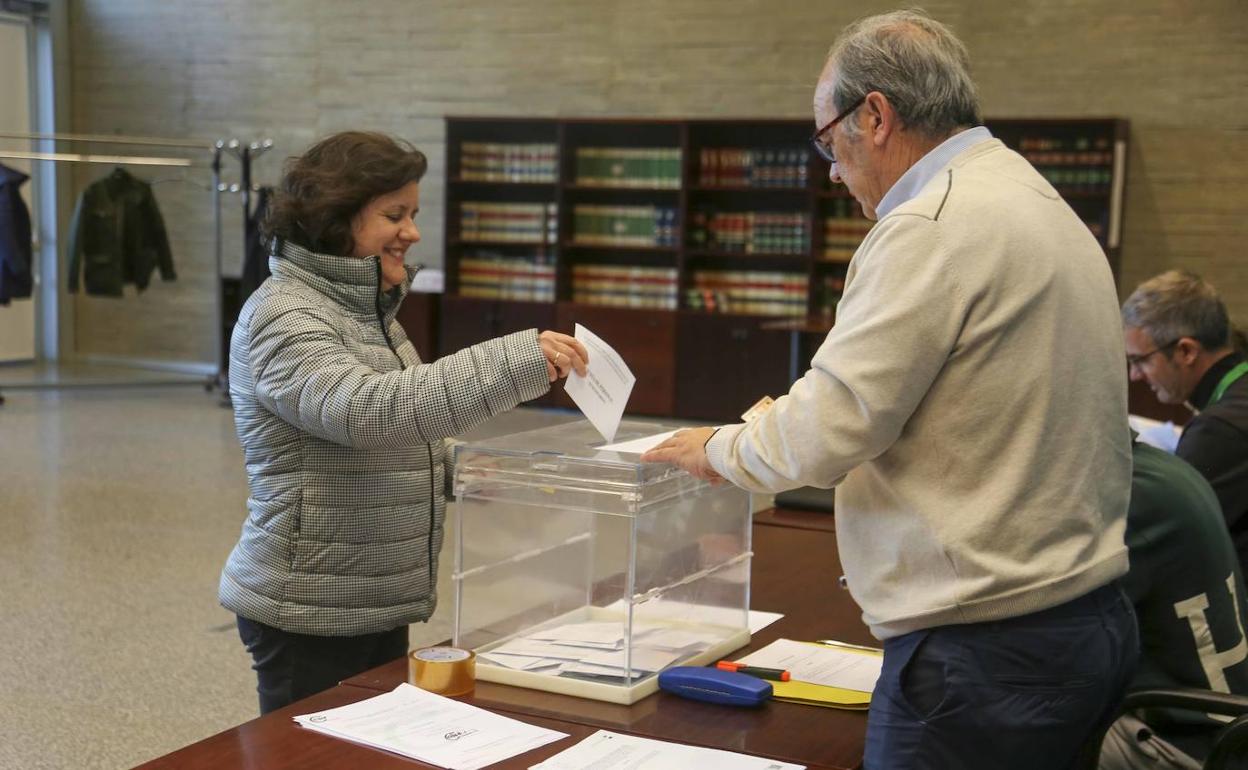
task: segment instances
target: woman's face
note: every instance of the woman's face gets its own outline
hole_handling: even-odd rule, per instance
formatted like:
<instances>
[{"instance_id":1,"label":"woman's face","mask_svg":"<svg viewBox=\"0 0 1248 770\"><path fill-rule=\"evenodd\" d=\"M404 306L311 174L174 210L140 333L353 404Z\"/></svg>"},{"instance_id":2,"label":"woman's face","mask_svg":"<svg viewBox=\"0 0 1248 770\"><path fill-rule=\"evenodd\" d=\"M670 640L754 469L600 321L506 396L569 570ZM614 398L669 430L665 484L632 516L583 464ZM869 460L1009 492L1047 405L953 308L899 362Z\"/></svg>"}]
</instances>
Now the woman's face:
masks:
<instances>
[{"instance_id":1,"label":"woman's face","mask_svg":"<svg viewBox=\"0 0 1248 770\"><path fill-rule=\"evenodd\" d=\"M406 280L404 257L410 246L420 240L420 234L415 224L414 219L419 210L419 191L418 182L411 182L403 187L375 198L367 203L356 215L352 222L352 234L354 242L353 258L364 258L376 255L380 257L382 278L381 285L382 290L388 290Z\"/></svg>"}]
</instances>

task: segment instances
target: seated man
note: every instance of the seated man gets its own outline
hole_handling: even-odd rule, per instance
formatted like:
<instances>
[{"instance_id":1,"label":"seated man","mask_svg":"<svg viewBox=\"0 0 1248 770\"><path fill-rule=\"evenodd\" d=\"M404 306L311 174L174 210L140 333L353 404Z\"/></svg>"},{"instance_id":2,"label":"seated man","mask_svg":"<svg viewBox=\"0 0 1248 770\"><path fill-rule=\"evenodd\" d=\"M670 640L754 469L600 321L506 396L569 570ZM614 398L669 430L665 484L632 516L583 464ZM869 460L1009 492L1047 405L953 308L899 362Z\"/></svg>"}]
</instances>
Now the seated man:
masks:
<instances>
[{"instance_id":1,"label":"seated man","mask_svg":"<svg viewBox=\"0 0 1248 770\"><path fill-rule=\"evenodd\" d=\"M1195 467L1210 483L1216 493L1242 568L1248 571L1248 375L1248 363L1233 345L1228 313L1213 287L1191 272L1171 270L1141 284L1123 304L1122 315L1130 379L1145 380L1163 403L1187 405L1195 414L1180 439L1175 453Z\"/></svg>"},{"instance_id":2,"label":"seated man","mask_svg":"<svg viewBox=\"0 0 1248 770\"><path fill-rule=\"evenodd\" d=\"M1184 461L1138 441L1133 445L1133 480L1126 535L1131 569L1121 583L1135 606L1140 632L1141 651L1138 669L1129 689L1190 687L1248 695L1248 644L1245 640L1245 586L1215 495L1207 482ZM1157 715L1150 713L1126 715L1115 723L1105 741L1101 761L1102 770L1133 768L1200 768L1194 757L1204 759L1219 723L1201 714L1178 712Z\"/></svg>"}]
</instances>

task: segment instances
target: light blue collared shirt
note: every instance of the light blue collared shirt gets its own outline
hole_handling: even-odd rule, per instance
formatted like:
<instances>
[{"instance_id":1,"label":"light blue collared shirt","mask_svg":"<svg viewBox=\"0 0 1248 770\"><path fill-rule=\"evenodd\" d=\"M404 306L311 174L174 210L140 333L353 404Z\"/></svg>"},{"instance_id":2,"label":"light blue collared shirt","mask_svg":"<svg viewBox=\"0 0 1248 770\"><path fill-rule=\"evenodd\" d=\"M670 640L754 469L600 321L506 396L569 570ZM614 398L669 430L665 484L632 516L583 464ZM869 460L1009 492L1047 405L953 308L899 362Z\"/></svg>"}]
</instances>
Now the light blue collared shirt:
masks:
<instances>
[{"instance_id":1,"label":"light blue collared shirt","mask_svg":"<svg viewBox=\"0 0 1248 770\"><path fill-rule=\"evenodd\" d=\"M975 145L993 138L987 127L979 126L960 132L949 138L931 150L905 172L885 194L876 208L877 219L881 219L894 209L913 198L944 168L958 155Z\"/></svg>"}]
</instances>

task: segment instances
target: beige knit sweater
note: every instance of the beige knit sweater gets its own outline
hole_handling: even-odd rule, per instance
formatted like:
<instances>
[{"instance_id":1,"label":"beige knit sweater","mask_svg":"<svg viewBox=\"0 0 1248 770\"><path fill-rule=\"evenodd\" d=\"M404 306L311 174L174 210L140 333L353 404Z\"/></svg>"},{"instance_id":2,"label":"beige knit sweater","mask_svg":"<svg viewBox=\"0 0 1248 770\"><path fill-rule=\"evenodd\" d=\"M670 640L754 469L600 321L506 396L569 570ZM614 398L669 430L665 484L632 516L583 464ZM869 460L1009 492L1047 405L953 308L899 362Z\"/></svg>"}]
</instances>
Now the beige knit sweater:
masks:
<instances>
[{"instance_id":1,"label":"beige knit sweater","mask_svg":"<svg viewBox=\"0 0 1248 770\"><path fill-rule=\"evenodd\" d=\"M992 620L1027 614L1077 597L1127 572L1124 532L1131 470L1123 344L1114 283L1104 255L1087 228L1057 193L1021 156L991 139L962 152L913 199L893 210L873 228L851 262L835 326L817 352L808 371L766 415L747 425L721 429L708 445L710 462L726 479L754 491L778 491L800 485L836 486L836 524L840 557L852 592L874 634L881 639L927 627Z\"/></svg>"}]
</instances>

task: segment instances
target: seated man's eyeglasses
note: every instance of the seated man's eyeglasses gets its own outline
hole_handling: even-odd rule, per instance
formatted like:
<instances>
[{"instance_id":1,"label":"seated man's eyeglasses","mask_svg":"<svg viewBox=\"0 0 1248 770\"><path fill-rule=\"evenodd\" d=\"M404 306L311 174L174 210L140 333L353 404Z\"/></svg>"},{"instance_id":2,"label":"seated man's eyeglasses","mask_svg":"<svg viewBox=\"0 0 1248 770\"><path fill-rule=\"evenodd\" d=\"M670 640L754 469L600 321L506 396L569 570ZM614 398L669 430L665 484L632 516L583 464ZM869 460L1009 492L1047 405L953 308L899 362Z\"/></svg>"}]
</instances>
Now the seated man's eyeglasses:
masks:
<instances>
[{"instance_id":1,"label":"seated man's eyeglasses","mask_svg":"<svg viewBox=\"0 0 1248 770\"><path fill-rule=\"evenodd\" d=\"M816 153L831 164L836 162L831 144L824 141L821 137L828 132L862 105L866 100L865 94L834 118L828 123L819 129L811 136L810 141Z\"/></svg>"},{"instance_id":2,"label":"seated man's eyeglasses","mask_svg":"<svg viewBox=\"0 0 1248 770\"><path fill-rule=\"evenodd\" d=\"M1162 352L1174 347L1182 339L1179 338L1157 347L1148 352L1136 355L1127 355L1126 359L1129 368L1138 367L1142 365L1145 361L1154 355Z\"/></svg>"}]
</instances>

